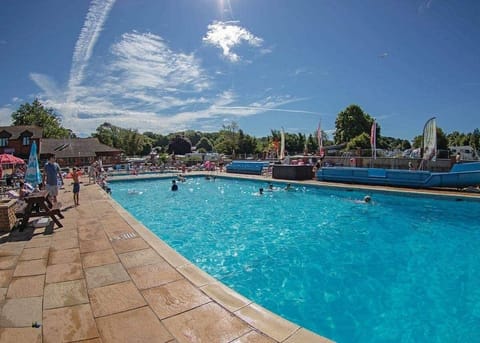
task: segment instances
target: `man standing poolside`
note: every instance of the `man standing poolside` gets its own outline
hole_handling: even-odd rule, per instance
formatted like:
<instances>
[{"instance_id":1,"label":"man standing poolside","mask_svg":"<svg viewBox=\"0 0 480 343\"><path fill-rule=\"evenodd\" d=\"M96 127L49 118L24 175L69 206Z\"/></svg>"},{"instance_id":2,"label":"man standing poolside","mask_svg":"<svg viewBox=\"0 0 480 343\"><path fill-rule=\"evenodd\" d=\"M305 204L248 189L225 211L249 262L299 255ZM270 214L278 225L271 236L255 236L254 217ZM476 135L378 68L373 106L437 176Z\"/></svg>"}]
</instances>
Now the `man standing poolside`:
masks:
<instances>
[{"instance_id":1,"label":"man standing poolside","mask_svg":"<svg viewBox=\"0 0 480 343\"><path fill-rule=\"evenodd\" d=\"M58 187L58 180L63 184L63 180L60 169L59 165L55 162L55 155L51 154L49 158L47 163L45 164L43 176L43 185L44 183L47 191L48 191L53 203L57 203Z\"/></svg>"}]
</instances>

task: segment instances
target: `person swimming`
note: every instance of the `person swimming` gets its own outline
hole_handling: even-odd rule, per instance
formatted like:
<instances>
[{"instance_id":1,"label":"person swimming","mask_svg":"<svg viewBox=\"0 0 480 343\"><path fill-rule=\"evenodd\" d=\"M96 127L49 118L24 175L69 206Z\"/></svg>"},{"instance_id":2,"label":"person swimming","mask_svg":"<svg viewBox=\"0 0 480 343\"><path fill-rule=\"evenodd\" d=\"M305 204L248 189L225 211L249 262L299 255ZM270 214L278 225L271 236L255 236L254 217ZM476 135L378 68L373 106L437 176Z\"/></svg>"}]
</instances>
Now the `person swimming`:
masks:
<instances>
[{"instance_id":1,"label":"person swimming","mask_svg":"<svg viewBox=\"0 0 480 343\"><path fill-rule=\"evenodd\" d=\"M370 195L365 195L363 199L361 200L354 200L355 204L356 203L368 204L372 202L372 199Z\"/></svg>"},{"instance_id":2,"label":"person swimming","mask_svg":"<svg viewBox=\"0 0 480 343\"><path fill-rule=\"evenodd\" d=\"M177 191L178 189L178 185L177 185L175 180L172 180L171 192L172 191Z\"/></svg>"}]
</instances>

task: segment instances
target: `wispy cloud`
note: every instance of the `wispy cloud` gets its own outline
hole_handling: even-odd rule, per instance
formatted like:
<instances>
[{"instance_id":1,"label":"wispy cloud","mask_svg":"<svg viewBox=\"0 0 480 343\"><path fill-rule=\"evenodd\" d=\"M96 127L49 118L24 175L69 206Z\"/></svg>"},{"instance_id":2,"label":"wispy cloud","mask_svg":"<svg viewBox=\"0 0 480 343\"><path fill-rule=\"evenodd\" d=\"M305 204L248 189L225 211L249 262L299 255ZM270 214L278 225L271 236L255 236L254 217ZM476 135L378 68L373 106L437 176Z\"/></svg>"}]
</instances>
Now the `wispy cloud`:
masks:
<instances>
[{"instance_id":1,"label":"wispy cloud","mask_svg":"<svg viewBox=\"0 0 480 343\"><path fill-rule=\"evenodd\" d=\"M82 28L74 49L68 87L69 92L68 96L71 100L75 95L75 90L78 85L80 85L84 78L84 71L93 52L93 49L99 37L101 31L110 11L116 0L93 0L87 14L86 19Z\"/></svg>"},{"instance_id":2,"label":"wispy cloud","mask_svg":"<svg viewBox=\"0 0 480 343\"><path fill-rule=\"evenodd\" d=\"M244 100L239 99L233 90L217 91L215 85L214 75L208 75L201 65L201 61L192 54L173 51L161 37L152 33L139 33L135 31L123 34L110 48L110 55L105 57L105 65L89 66L97 71L86 75L81 85L75 87L76 97L71 99L64 96L65 92L57 88L55 82L45 75L32 73L31 78L44 92L42 99L48 107L52 107L63 115L63 124L67 127L74 127L78 134L88 134L94 131L102 122L107 121L113 124L142 131L170 132L195 127L211 128L212 120L218 121L224 118L231 119L260 114L279 106L300 100L289 97L270 97L249 101L246 107Z\"/></svg>"},{"instance_id":3,"label":"wispy cloud","mask_svg":"<svg viewBox=\"0 0 480 343\"><path fill-rule=\"evenodd\" d=\"M54 109L62 118L62 124L66 127L71 127L80 135L87 135L94 131L101 123L107 121L113 124L142 131L170 132L193 127L210 127L212 121L260 114L282 105L299 100L288 97L267 98L250 101L245 107L245 101L239 100L233 90L219 91L215 89L215 75L207 75L195 53L174 52L162 37L152 33L140 33L136 31L125 33L110 47L110 54L104 57L103 62L95 64L90 62L94 47L101 34L102 28L115 1L111 0L93 0L74 50L69 80L65 89L61 89L50 76L38 73L31 73L30 78L44 91L39 96L46 106ZM202 41L222 48L224 56L231 62L240 61L240 56L231 51L244 43L253 47L261 47L263 40L241 27L235 22L215 22L208 27L208 32ZM271 51L266 49L264 53Z\"/></svg>"},{"instance_id":4,"label":"wispy cloud","mask_svg":"<svg viewBox=\"0 0 480 343\"><path fill-rule=\"evenodd\" d=\"M230 106L228 107L219 107L219 109L227 109L233 111L240 111L244 110L246 112L238 112L241 113L248 113L253 111L253 113L272 111L279 112L295 113L299 113L317 115L320 113L316 112L298 109L284 109L276 107L252 106ZM298 99L294 100L290 102L296 101L301 101ZM278 104L280 106L284 104ZM277 106L277 104L273 105Z\"/></svg>"},{"instance_id":5,"label":"wispy cloud","mask_svg":"<svg viewBox=\"0 0 480 343\"><path fill-rule=\"evenodd\" d=\"M5 126L6 126L10 125L12 121L11 119L11 115L14 111L11 107L7 106L2 106L4 107L0 107L0 125Z\"/></svg>"},{"instance_id":6,"label":"wispy cloud","mask_svg":"<svg viewBox=\"0 0 480 343\"><path fill-rule=\"evenodd\" d=\"M56 85L55 81L48 76L43 74L37 73L30 73L30 79L36 83L45 93L45 96L49 98L58 97L61 93L60 89Z\"/></svg>"},{"instance_id":7,"label":"wispy cloud","mask_svg":"<svg viewBox=\"0 0 480 343\"><path fill-rule=\"evenodd\" d=\"M238 21L228 21L226 22L216 21L209 25L208 26L208 30L203 40L206 43L222 49L223 56L230 62L239 62L241 58L238 54L231 50L239 46L244 42L249 45L255 47L262 47L263 39L254 35L246 29L238 25ZM263 49L263 53L269 52L269 50Z\"/></svg>"},{"instance_id":8,"label":"wispy cloud","mask_svg":"<svg viewBox=\"0 0 480 343\"><path fill-rule=\"evenodd\" d=\"M430 9L432 5L433 1L434 0L421 0L421 2L417 9L419 13L422 13Z\"/></svg>"},{"instance_id":9,"label":"wispy cloud","mask_svg":"<svg viewBox=\"0 0 480 343\"><path fill-rule=\"evenodd\" d=\"M193 54L176 53L169 49L164 40L159 36L150 33L142 34L135 32L123 34L121 41L113 45L112 50L114 57L110 70L112 77L115 75L115 83L128 84L129 90L158 90L161 92L196 92L201 91L209 87L209 81L201 67L199 62Z\"/></svg>"}]
</instances>

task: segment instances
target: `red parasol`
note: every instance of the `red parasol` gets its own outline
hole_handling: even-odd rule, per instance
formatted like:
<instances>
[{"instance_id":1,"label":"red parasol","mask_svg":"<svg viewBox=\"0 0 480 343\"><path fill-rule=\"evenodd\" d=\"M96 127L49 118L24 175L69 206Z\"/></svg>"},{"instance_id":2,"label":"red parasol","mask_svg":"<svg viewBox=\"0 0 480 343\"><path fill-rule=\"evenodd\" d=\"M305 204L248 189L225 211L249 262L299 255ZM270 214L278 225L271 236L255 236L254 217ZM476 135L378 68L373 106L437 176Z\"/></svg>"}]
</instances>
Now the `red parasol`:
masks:
<instances>
[{"instance_id":1,"label":"red parasol","mask_svg":"<svg viewBox=\"0 0 480 343\"><path fill-rule=\"evenodd\" d=\"M7 154L0 154L0 164L4 165L5 164L25 164L25 162L24 160L14 156L15 155Z\"/></svg>"}]
</instances>

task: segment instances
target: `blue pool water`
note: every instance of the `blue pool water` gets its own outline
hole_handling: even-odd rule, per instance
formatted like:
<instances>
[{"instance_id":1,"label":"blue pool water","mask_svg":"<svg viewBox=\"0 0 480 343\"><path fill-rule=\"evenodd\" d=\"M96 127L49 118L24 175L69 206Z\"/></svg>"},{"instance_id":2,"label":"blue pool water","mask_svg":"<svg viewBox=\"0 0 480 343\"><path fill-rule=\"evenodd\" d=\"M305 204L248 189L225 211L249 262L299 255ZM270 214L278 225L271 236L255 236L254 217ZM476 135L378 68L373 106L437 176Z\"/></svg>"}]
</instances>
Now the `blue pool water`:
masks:
<instances>
[{"instance_id":1,"label":"blue pool water","mask_svg":"<svg viewBox=\"0 0 480 343\"><path fill-rule=\"evenodd\" d=\"M267 192L262 196L257 195L258 188L267 186L266 182L224 179L209 181L202 178L189 178L186 183L179 183L179 192L170 192L171 180L128 181L112 182L113 197L141 222L192 262L241 294L282 316L315 332L339 342L477 342L480 331L480 202L372 193L373 205L354 201L363 198L365 192L312 187L298 187L292 192L281 191Z\"/></svg>"}]
</instances>

